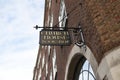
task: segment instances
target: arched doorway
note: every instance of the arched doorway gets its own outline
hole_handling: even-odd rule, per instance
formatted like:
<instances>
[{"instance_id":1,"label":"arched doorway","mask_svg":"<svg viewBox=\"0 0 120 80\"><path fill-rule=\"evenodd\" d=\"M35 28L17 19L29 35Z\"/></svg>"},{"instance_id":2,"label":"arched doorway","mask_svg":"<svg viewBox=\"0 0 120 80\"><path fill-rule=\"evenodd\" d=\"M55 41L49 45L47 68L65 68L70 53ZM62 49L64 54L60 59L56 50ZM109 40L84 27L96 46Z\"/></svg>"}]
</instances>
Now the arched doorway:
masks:
<instances>
[{"instance_id":1,"label":"arched doorway","mask_svg":"<svg viewBox=\"0 0 120 80\"><path fill-rule=\"evenodd\" d=\"M89 53L91 54L87 54L89 52L91 51L86 51L87 53L84 52L84 50L79 48L80 47L74 47L70 54L66 68L65 80L96 80L94 72L95 71L95 67L97 66L95 62L97 61L93 61L93 63L90 59L91 55L92 55L93 58L93 54ZM94 71L91 69L94 68ZM95 58L92 59L95 60ZM92 64L92 68L91 66Z\"/></svg>"}]
</instances>

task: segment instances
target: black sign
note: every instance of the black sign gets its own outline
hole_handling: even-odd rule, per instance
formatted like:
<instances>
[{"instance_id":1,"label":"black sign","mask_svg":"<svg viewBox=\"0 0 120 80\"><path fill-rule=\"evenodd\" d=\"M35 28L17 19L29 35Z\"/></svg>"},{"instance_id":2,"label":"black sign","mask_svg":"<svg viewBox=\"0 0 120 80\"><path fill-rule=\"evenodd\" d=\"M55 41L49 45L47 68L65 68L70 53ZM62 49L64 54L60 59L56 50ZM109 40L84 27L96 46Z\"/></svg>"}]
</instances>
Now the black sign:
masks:
<instances>
[{"instance_id":1,"label":"black sign","mask_svg":"<svg viewBox=\"0 0 120 80\"><path fill-rule=\"evenodd\" d=\"M71 41L70 39L70 35L68 31L64 31L60 30L56 31L48 30L49 31L44 30L46 31L42 30L44 31L40 31L40 44L43 45L60 45L58 46L65 45L70 45Z\"/></svg>"}]
</instances>

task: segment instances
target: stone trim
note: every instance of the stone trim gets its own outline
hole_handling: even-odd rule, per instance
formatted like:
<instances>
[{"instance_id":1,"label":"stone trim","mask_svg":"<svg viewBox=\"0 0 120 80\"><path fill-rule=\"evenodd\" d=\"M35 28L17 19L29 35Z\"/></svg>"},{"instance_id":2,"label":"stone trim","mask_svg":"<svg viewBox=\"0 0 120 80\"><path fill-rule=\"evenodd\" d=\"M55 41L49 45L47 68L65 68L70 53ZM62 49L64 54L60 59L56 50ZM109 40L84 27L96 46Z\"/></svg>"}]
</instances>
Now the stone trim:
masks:
<instances>
[{"instance_id":1,"label":"stone trim","mask_svg":"<svg viewBox=\"0 0 120 80\"><path fill-rule=\"evenodd\" d=\"M94 56L88 47L86 45L87 50L86 48L86 53L83 48L79 48L79 47L75 45L72 49L69 55L66 66L65 76L64 80L67 80L68 72L70 64L74 56L77 54L83 55L90 63L93 69L93 71L96 77L96 74L98 66L97 62Z\"/></svg>"},{"instance_id":2,"label":"stone trim","mask_svg":"<svg viewBox=\"0 0 120 80\"><path fill-rule=\"evenodd\" d=\"M107 55L102 59L101 63L100 63L97 71L99 76L101 80L119 80L120 78L120 46L106 53Z\"/></svg>"}]
</instances>

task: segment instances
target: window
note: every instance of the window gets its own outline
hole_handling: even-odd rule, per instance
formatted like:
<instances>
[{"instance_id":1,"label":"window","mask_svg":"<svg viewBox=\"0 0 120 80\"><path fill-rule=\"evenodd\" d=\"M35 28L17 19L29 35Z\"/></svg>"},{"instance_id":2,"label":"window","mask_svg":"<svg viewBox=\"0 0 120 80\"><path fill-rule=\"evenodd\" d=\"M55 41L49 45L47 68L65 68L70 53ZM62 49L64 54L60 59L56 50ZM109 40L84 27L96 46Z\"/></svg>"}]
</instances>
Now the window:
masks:
<instances>
[{"instance_id":1,"label":"window","mask_svg":"<svg viewBox=\"0 0 120 80\"><path fill-rule=\"evenodd\" d=\"M56 51L54 47L53 58L52 56L53 68L53 74L54 80L56 75L57 70L56 59Z\"/></svg>"},{"instance_id":2,"label":"window","mask_svg":"<svg viewBox=\"0 0 120 80\"><path fill-rule=\"evenodd\" d=\"M44 67L45 61L45 55L43 53L42 65L42 69Z\"/></svg>"},{"instance_id":3,"label":"window","mask_svg":"<svg viewBox=\"0 0 120 80\"><path fill-rule=\"evenodd\" d=\"M48 46L48 57L50 54L51 47L49 46Z\"/></svg>"},{"instance_id":4,"label":"window","mask_svg":"<svg viewBox=\"0 0 120 80\"><path fill-rule=\"evenodd\" d=\"M65 5L64 0L61 0L60 8L59 15L59 27L66 27L65 26L67 18L67 15ZM62 29L62 30L63 30L64 29ZM61 28L60 28L60 29L61 29Z\"/></svg>"},{"instance_id":5,"label":"window","mask_svg":"<svg viewBox=\"0 0 120 80\"><path fill-rule=\"evenodd\" d=\"M53 16L51 12L52 0L47 0L48 4L48 17L47 20L48 18L47 23L51 28L52 26L51 25L53 22Z\"/></svg>"},{"instance_id":6,"label":"window","mask_svg":"<svg viewBox=\"0 0 120 80\"><path fill-rule=\"evenodd\" d=\"M37 68L38 70L39 66L41 58L41 51L40 53L37 64Z\"/></svg>"},{"instance_id":7,"label":"window","mask_svg":"<svg viewBox=\"0 0 120 80\"><path fill-rule=\"evenodd\" d=\"M53 14L51 14L50 19L50 25L49 23L50 27L54 27L53 26ZM51 28L51 29L52 29L53 28Z\"/></svg>"},{"instance_id":8,"label":"window","mask_svg":"<svg viewBox=\"0 0 120 80\"><path fill-rule=\"evenodd\" d=\"M38 77L38 79L41 79L41 69L40 69Z\"/></svg>"},{"instance_id":9,"label":"window","mask_svg":"<svg viewBox=\"0 0 120 80\"><path fill-rule=\"evenodd\" d=\"M84 65L82 67L81 72L80 70L79 80L96 80L96 79L91 66L89 62L87 61L85 61Z\"/></svg>"},{"instance_id":10,"label":"window","mask_svg":"<svg viewBox=\"0 0 120 80\"><path fill-rule=\"evenodd\" d=\"M46 77L48 73L48 62L46 62Z\"/></svg>"},{"instance_id":11,"label":"window","mask_svg":"<svg viewBox=\"0 0 120 80\"><path fill-rule=\"evenodd\" d=\"M52 70L50 73L50 80L52 80Z\"/></svg>"},{"instance_id":12,"label":"window","mask_svg":"<svg viewBox=\"0 0 120 80\"><path fill-rule=\"evenodd\" d=\"M49 1L49 8L51 8L51 5L52 1L50 0Z\"/></svg>"}]
</instances>

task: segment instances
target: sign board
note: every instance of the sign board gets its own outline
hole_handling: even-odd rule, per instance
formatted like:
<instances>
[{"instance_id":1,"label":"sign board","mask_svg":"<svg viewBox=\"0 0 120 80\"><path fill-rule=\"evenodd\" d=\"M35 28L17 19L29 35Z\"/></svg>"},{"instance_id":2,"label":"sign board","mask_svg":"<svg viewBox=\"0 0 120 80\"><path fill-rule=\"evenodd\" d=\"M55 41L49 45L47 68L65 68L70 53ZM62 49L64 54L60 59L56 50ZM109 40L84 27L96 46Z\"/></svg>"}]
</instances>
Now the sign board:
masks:
<instances>
[{"instance_id":1,"label":"sign board","mask_svg":"<svg viewBox=\"0 0 120 80\"><path fill-rule=\"evenodd\" d=\"M55 30L51 31L53 30L42 30L44 31L40 31L40 44L43 45L53 45L60 46L65 45L63 46L68 45L70 45L71 41L70 39L70 35L68 31L57 30L53 31Z\"/></svg>"}]
</instances>

